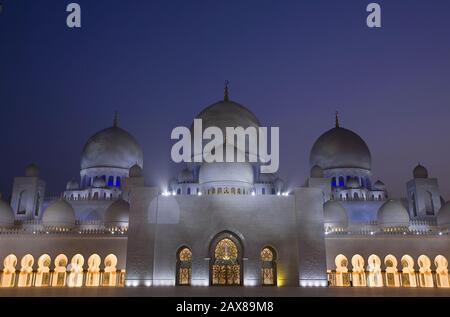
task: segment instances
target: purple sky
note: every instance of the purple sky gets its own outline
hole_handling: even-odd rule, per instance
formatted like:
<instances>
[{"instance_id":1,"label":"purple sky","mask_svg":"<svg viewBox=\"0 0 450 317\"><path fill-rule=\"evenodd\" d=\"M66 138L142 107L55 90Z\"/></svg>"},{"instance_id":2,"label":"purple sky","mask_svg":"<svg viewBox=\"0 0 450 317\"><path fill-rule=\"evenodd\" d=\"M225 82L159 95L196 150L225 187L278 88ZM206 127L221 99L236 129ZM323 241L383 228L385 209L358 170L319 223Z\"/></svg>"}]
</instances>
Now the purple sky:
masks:
<instances>
[{"instance_id":1,"label":"purple sky","mask_svg":"<svg viewBox=\"0 0 450 317\"><path fill-rule=\"evenodd\" d=\"M22 175L25 166L31 162L39 164L50 195L62 191L68 179L78 178L80 154L86 139L95 132L112 124L113 111L119 110L120 125L136 136L144 150L146 179L149 184L160 185L176 174L180 167L170 162L170 132L176 125L188 126L199 111L222 98L224 79L230 80L230 98L246 106L256 114L264 126L279 126L281 135L280 175L290 186L301 185L309 172L308 162L311 146L318 136L333 126L335 109L340 111L341 125L356 132L364 138L372 153L374 181L381 178L395 196L405 195L405 184L418 160L427 167L431 175L439 178L442 196L450 197L450 40L450 1L381 1L383 28L367 29L365 7L370 1L207 0L119 1L112 0L78 1L82 8L82 29L67 29L65 6L72 1L43 1L1 0L4 9L0 17L0 192L11 192L13 176Z\"/></svg>"}]
</instances>

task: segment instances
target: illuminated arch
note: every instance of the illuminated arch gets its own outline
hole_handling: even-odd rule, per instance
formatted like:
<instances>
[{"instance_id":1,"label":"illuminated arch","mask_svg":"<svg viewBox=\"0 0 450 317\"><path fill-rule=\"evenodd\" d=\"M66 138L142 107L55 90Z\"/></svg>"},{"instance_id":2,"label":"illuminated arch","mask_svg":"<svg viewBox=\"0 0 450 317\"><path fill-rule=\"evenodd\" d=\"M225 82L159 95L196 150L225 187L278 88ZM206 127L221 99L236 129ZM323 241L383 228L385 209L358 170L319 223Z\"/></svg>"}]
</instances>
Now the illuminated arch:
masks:
<instances>
[{"instance_id":1,"label":"illuminated arch","mask_svg":"<svg viewBox=\"0 0 450 317\"><path fill-rule=\"evenodd\" d=\"M262 285L269 286L277 286L277 264L276 266L277 255L275 249L269 246L265 246L261 251L260 255L261 259L261 271Z\"/></svg>"},{"instance_id":2,"label":"illuminated arch","mask_svg":"<svg viewBox=\"0 0 450 317\"><path fill-rule=\"evenodd\" d=\"M68 263L68 259L66 255L62 254L59 254L55 259L54 264L55 266L52 281L52 286L56 286L61 287L66 285L66 274L67 276L66 268Z\"/></svg>"},{"instance_id":3,"label":"illuminated arch","mask_svg":"<svg viewBox=\"0 0 450 317\"><path fill-rule=\"evenodd\" d=\"M86 283L85 281L86 286L90 287L99 286L100 284L100 269L101 259L99 255L97 254L92 254L88 259L88 269L86 277Z\"/></svg>"},{"instance_id":4,"label":"illuminated arch","mask_svg":"<svg viewBox=\"0 0 450 317\"><path fill-rule=\"evenodd\" d=\"M4 265L3 272L0 285L2 286L0 287L13 287L15 283L16 268L17 262L17 257L13 254L9 254L4 260Z\"/></svg>"},{"instance_id":5,"label":"illuminated arch","mask_svg":"<svg viewBox=\"0 0 450 317\"><path fill-rule=\"evenodd\" d=\"M368 261L368 286L371 287L381 287L383 286L383 282L381 268L381 260L378 255L373 254L369 256Z\"/></svg>"},{"instance_id":6,"label":"illuminated arch","mask_svg":"<svg viewBox=\"0 0 450 317\"><path fill-rule=\"evenodd\" d=\"M336 269L335 282L335 286L350 286L350 277L348 271L348 260L344 255L340 254L336 256L335 261Z\"/></svg>"},{"instance_id":7,"label":"illuminated arch","mask_svg":"<svg viewBox=\"0 0 450 317\"><path fill-rule=\"evenodd\" d=\"M431 262L428 256L424 255L420 255L418 259L419 271L419 282L421 287L432 287L434 286L432 273L431 268Z\"/></svg>"},{"instance_id":8,"label":"illuminated arch","mask_svg":"<svg viewBox=\"0 0 450 317\"><path fill-rule=\"evenodd\" d=\"M448 266L448 261L444 256L440 255L439 255L435 257L434 262L434 263L436 267L436 275L437 287L443 288L447 288L450 287L449 283Z\"/></svg>"},{"instance_id":9,"label":"illuminated arch","mask_svg":"<svg viewBox=\"0 0 450 317\"><path fill-rule=\"evenodd\" d=\"M352 276L353 286L357 287L362 286L367 286L366 282L364 264L364 259L361 255L357 254L352 257L351 261L352 265Z\"/></svg>"},{"instance_id":10,"label":"illuminated arch","mask_svg":"<svg viewBox=\"0 0 450 317\"><path fill-rule=\"evenodd\" d=\"M177 252L176 276L176 286L187 286L191 285L192 271L192 252L190 248L184 246L179 248Z\"/></svg>"},{"instance_id":11,"label":"illuminated arch","mask_svg":"<svg viewBox=\"0 0 450 317\"><path fill-rule=\"evenodd\" d=\"M243 252L242 248L242 244L239 238L234 234L230 232L222 232L213 239L210 246L211 261L210 274L210 280L212 285L242 285L242 256Z\"/></svg>"},{"instance_id":12,"label":"illuminated arch","mask_svg":"<svg viewBox=\"0 0 450 317\"><path fill-rule=\"evenodd\" d=\"M19 275L18 283L18 287L30 287L32 286L33 276L33 271L34 257L30 254L26 254L28 255L23 256L21 260L21 269Z\"/></svg>"},{"instance_id":13,"label":"illuminated arch","mask_svg":"<svg viewBox=\"0 0 450 317\"><path fill-rule=\"evenodd\" d=\"M105 257L104 261L105 269L104 269L102 285L105 286L116 286L117 284L117 270L116 266L118 261L116 256L113 254L109 254L109 255Z\"/></svg>"},{"instance_id":14,"label":"illuminated arch","mask_svg":"<svg viewBox=\"0 0 450 317\"><path fill-rule=\"evenodd\" d=\"M414 268L414 262L413 258L409 255L405 255L401 258L402 274L402 286L405 287L417 287L416 276Z\"/></svg>"},{"instance_id":15,"label":"illuminated arch","mask_svg":"<svg viewBox=\"0 0 450 317\"><path fill-rule=\"evenodd\" d=\"M384 259L384 263L386 268L385 285L389 287L399 287L400 285L400 278L397 267L398 266L398 262L396 258L396 257L391 254L388 254Z\"/></svg>"},{"instance_id":16,"label":"illuminated arch","mask_svg":"<svg viewBox=\"0 0 450 317\"><path fill-rule=\"evenodd\" d=\"M83 270L84 258L81 254L77 254L72 257L70 271L68 281L67 283L68 287L80 287L82 286L83 278Z\"/></svg>"},{"instance_id":17,"label":"illuminated arch","mask_svg":"<svg viewBox=\"0 0 450 317\"><path fill-rule=\"evenodd\" d=\"M44 254L39 257L38 262L38 266L37 271L35 275L35 281L34 285L37 287L49 286L50 284L50 269L51 259L49 255L48 254Z\"/></svg>"}]
</instances>

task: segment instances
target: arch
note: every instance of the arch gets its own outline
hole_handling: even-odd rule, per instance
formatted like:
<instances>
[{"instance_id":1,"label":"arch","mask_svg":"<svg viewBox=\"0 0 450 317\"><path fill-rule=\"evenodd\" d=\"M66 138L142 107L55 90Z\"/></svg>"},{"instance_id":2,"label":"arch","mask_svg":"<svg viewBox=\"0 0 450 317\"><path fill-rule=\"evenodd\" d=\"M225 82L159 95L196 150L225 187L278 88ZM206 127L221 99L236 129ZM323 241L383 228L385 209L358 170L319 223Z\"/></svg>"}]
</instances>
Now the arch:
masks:
<instances>
[{"instance_id":1,"label":"arch","mask_svg":"<svg viewBox=\"0 0 450 317\"><path fill-rule=\"evenodd\" d=\"M24 190L20 192L19 195L17 207L17 214L25 214L26 212L25 208L24 210L23 207L23 202L25 194L26 191Z\"/></svg>"},{"instance_id":2,"label":"arch","mask_svg":"<svg viewBox=\"0 0 450 317\"><path fill-rule=\"evenodd\" d=\"M261 251L260 255L261 259L261 273L262 285L267 286L277 286L277 264L276 266L277 254L275 249L269 246L265 246Z\"/></svg>"},{"instance_id":3,"label":"arch","mask_svg":"<svg viewBox=\"0 0 450 317\"><path fill-rule=\"evenodd\" d=\"M242 285L242 280L243 265L242 257L243 253L241 240L236 235L230 232L222 232L213 239L210 246L211 261L210 268L210 277L211 285Z\"/></svg>"},{"instance_id":4,"label":"arch","mask_svg":"<svg viewBox=\"0 0 450 317\"><path fill-rule=\"evenodd\" d=\"M354 192L353 197L355 199L359 199L359 196L357 192Z\"/></svg>"},{"instance_id":5,"label":"arch","mask_svg":"<svg viewBox=\"0 0 450 317\"><path fill-rule=\"evenodd\" d=\"M177 195L181 195L181 188L178 188L177 191Z\"/></svg>"},{"instance_id":6,"label":"arch","mask_svg":"<svg viewBox=\"0 0 450 317\"><path fill-rule=\"evenodd\" d=\"M99 198L99 192L95 192L93 196L93 198L94 200L98 200Z\"/></svg>"},{"instance_id":7,"label":"arch","mask_svg":"<svg viewBox=\"0 0 450 317\"><path fill-rule=\"evenodd\" d=\"M177 252L176 273L176 286L187 286L191 285L192 271L192 250L188 247L184 246L179 248Z\"/></svg>"},{"instance_id":8,"label":"arch","mask_svg":"<svg viewBox=\"0 0 450 317\"><path fill-rule=\"evenodd\" d=\"M401 258L402 274L402 286L405 287L417 287L416 276L414 268L414 262L413 258L409 255L405 255Z\"/></svg>"},{"instance_id":9,"label":"arch","mask_svg":"<svg viewBox=\"0 0 450 317\"><path fill-rule=\"evenodd\" d=\"M431 262L428 256L424 255L420 255L418 259L419 271L419 283L421 287L434 287L433 278L431 270Z\"/></svg>"},{"instance_id":10,"label":"arch","mask_svg":"<svg viewBox=\"0 0 450 317\"><path fill-rule=\"evenodd\" d=\"M118 261L116 256L114 254L110 254L105 257L104 261L104 265L105 265L102 283L103 286L112 286L112 287L117 285L117 270L116 266Z\"/></svg>"},{"instance_id":11,"label":"arch","mask_svg":"<svg viewBox=\"0 0 450 317\"><path fill-rule=\"evenodd\" d=\"M70 261L70 270L69 277L67 280L67 286L70 287L81 287L83 284L83 271L84 257L80 254L75 254Z\"/></svg>"},{"instance_id":12,"label":"arch","mask_svg":"<svg viewBox=\"0 0 450 317\"><path fill-rule=\"evenodd\" d=\"M340 254L336 256L335 261L336 269L335 282L334 286L350 286L350 277L348 271L348 260L344 255Z\"/></svg>"},{"instance_id":13,"label":"arch","mask_svg":"<svg viewBox=\"0 0 450 317\"><path fill-rule=\"evenodd\" d=\"M425 204L425 210L427 215L434 215L435 211L434 203L433 200L433 196L431 192L430 191L426 191Z\"/></svg>"},{"instance_id":14,"label":"arch","mask_svg":"<svg viewBox=\"0 0 450 317\"><path fill-rule=\"evenodd\" d=\"M449 283L448 266L448 261L444 256L440 255L439 255L435 257L434 262L434 263L436 267L436 275L437 287L443 288L447 288L450 287Z\"/></svg>"},{"instance_id":15,"label":"arch","mask_svg":"<svg viewBox=\"0 0 450 317\"><path fill-rule=\"evenodd\" d=\"M262 195L266 195L266 188L262 188L262 192L261 190Z\"/></svg>"},{"instance_id":16,"label":"arch","mask_svg":"<svg viewBox=\"0 0 450 317\"><path fill-rule=\"evenodd\" d=\"M28 255L23 256L21 260L21 269L19 275L18 283L18 287L31 287L32 285L33 275L33 271L34 257L30 254L26 254Z\"/></svg>"},{"instance_id":17,"label":"arch","mask_svg":"<svg viewBox=\"0 0 450 317\"><path fill-rule=\"evenodd\" d=\"M191 189L189 186L187 189L187 195L191 195Z\"/></svg>"},{"instance_id":18,"label":"arch","mask_svg":"<svg viewBox=\"0 0 450 317\"><path fill-rule=\"evenodd\" d=\"M339 187L344 187L345 183L344 178L345 177L341 176L339 178Z\"/></svg>"},{"instance_id":19,"label":"arch","mask_svg":"<svg viewBox=\"0 0 450 317\"><path fill-rule=\"evenodd\" d=\"M9 254L9 255L5 257L4 262L3 275L2 273L1 280L1 284L0 282L1 287L13 287L15 284L16 267L17 263L17 257L13 254Z\"/></svg>"},{"instance_id":20,"label":"arch","mask_svg":"<svg viewBox=\"0 0 450 317\"><path fill-rule=\"evenodd\" d=\"M331 185L332 187L336 187L337 183L336 185L336 177L333 177L331 181Z\"/></svg>"},{"instance_id":21,"label":"arch","mask_svg":"<svg viewBox=\"0 0 450 317\"><path fill-rule=\"evenodd\" d=\"M398 262L396 258L396 257L391 254L388 254L384 259L384 263L386 268L385 285L388 287L400 287L400 278L397 267L398 266Z\"/></svg>"},{"instance_id":22,"label":"arch","mask_svg":"<svg viewBox=\"0 0 450 317\"><path fill-rule=\"evenodd\" d=\"M35 275L35 281L34 285L37 287L42 287L51 285L50 284L50 269L51 259L49 255L48 254L44 254L39 257L38 262L38 266L37 271Z\"/></svg>"},{"instance_id":23,"label":"arch","mask_svg":"<svg viewBox=\"0 0 450 317\"><path fill-rule=\"evenodd\" d=\"M109 176L108 179L108 184L107 182L108 187L113 187L114 185L114 176Z\"/></svg>"},{"instance_id":24,"label":"arch","mask_svg":"<svg viewBox=\"0 0 450 317\"><path fill-rule=\"evenodd\" d=\"M86 276L86 283L85 281L86 286L91 287L99 286L100 284L100 269L101 259L99 255L97 254L92 254L88 259L88 270Z\"/></svg>"},{"instance_id":25,"label":"arch","mask_svg":"<svg viewBox=\"0 0 450 317\"><path fill-rule=\"evenodd\" d=\"M68 263L68 259L66 255L62 254L61 254L56 257L54 262L55 266L53 276L52 282L52 286L65 286L66 284L66 274L67 276L66 268Z\"/></svg>"},{"instance_id":26,"label":"arch","mask_svg":"<svg viewBox=\"0 0 450 317\"><path fill-rule=\"evenodd\" d=\"M373 254L369 256L368 261L368 286L371 287L381 287L383 286L383 282L381 268L381 260L378 255Z\"/></svg>"},{"instance_id":27,"label":"arch","mask_svg":"<svg viewBox=\"0 0 450 317\"><path fill-rule=\"evenodd\" d=\"M361 255L357 254L352 257L351 261L352 265L352 280L353 284L352 285L356 287L362 286L366 286L366 282L364 264L364 259Z\"/></svg>"}]
</instances>

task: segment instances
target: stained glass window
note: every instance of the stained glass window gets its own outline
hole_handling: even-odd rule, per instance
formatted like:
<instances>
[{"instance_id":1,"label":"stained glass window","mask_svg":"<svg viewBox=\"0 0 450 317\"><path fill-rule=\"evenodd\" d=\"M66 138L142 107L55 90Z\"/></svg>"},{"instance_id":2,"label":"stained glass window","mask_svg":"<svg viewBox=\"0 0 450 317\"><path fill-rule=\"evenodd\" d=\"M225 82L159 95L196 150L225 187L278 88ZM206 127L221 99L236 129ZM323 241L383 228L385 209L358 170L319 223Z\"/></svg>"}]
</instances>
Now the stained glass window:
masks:
<instances>
[{"instance_id":1,"label":"stained glass window","mask_svg":"<svg viewBox=\"0 0 450 317\"><path fill-rule=\"evenodd\" d=\"M214 251L214 257L215 257L213 266L212 279L213 285L240 285L240 266L237 260L238 256L238 249L236 245L232 240L225 238L218 242Z\"/></svg>"},{"instance_id":2,"label":"stained glass window","mask_svg":"<svg viewBox=\"0 0 450 317\"><path fill-rule=\"evenodd\" d=\"M190 249L188 248L183 248L183 249L179 251L177 265L177 284L180 285L190 285L191 281L191 267L192 253Z\"/></svg>"},{"instance_id":3,"label":"stained glass window","mask_svg":"<svg viewBox=\"0 0 450 317\"><path fill-rule=\"evenodd\" d=\"M272 250L268 248L264 248L261 252L261 259L262 263L261 272L262 284L265 285L275 285L276 283L276 279L274 255Z\"/></svg>"}]
</instances>

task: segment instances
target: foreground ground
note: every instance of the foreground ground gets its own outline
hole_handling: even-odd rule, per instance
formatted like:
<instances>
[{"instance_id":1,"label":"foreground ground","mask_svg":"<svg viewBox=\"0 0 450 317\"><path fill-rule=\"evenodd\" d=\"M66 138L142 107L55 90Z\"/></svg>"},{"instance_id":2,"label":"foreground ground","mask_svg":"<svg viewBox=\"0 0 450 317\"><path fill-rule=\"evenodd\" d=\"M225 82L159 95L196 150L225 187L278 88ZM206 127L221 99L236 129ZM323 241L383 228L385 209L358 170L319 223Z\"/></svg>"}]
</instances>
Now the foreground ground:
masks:
<instances>
[{"instance_id":1,"label":"foreground ground","mask_svg":"<svg viewBox=\"0 0 450 317\"><path fill-rule=\"evenodd\" d=\"M136 288L129 287L125 288L22 288L0 289L0 297L11 296L9 297L34 296L52 296L75 297L81 296L96 297L311 297L337 297L341 296L350 297L356 296L371 297L394 297L403 296L436 297L442 296L446 297L450 297L450 289L442 289L432 288L428 289L420 288L313 288L272 287L134 287Z\"/></svg>"}]
</instances>

